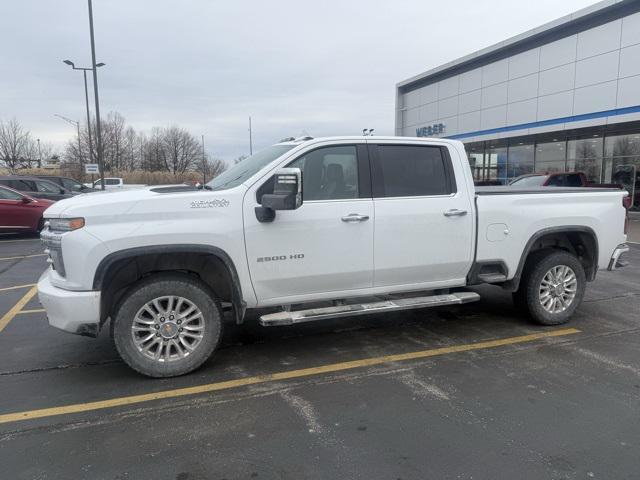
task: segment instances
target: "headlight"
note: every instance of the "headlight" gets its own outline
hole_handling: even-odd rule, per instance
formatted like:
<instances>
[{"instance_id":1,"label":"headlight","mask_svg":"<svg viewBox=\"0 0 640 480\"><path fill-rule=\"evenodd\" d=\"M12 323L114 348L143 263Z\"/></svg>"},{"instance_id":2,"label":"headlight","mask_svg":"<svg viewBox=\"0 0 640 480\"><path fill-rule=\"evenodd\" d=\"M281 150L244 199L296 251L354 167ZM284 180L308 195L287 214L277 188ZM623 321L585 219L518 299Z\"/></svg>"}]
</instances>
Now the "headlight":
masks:
<instances>
[{"instance_id":1,"label":"headlight","mask_svg":"<svg viewBox=\"0 0 640 480\"><path fill-rule=\"evenodd\" d=\"M66 232L76 230L82 228L85 224L85 220L81 216L76 218L52 218L48 219L48 225L51 231Z\"/></svg>"}]
</instances>

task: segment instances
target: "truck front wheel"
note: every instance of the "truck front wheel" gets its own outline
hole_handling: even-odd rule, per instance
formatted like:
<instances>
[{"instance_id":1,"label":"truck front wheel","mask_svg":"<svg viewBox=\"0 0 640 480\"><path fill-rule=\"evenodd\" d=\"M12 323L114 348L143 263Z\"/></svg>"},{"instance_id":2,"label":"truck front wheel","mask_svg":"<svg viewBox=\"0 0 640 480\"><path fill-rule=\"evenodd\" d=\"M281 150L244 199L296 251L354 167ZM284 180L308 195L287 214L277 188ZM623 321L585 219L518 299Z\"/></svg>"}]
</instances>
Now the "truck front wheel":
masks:
<instances>
[{"instance_id":1,"label":"truck front wheel","mask_svg":"<svg viewBox=\"0 0 640 480\"><path fill-rule=\"evenodd\" d=\"M185 374L194 370L209 358L219 343L222 333L222 315L220 307L204 284L195 278L181 274L158 274L143 280L134 286L125 296L113 317L113 337L115 345L122 359L132 368L140 373L152 377L171 377Z\"/></svg>"},{"instance_id":2,"label":"truck front wheel","mask_svg":"<svg viewBox=\"0 0 640 480\"><path fill-rule=\"evenodd\" d=\"M526 264L519 290L514 296L517 305L524 306L534 321L543 325L559 325L568 321L582 301L586 286L586 278L583 266L575 256L568 252L561 250L541 250L532 254Z\"/></svg>"}]
</instances>

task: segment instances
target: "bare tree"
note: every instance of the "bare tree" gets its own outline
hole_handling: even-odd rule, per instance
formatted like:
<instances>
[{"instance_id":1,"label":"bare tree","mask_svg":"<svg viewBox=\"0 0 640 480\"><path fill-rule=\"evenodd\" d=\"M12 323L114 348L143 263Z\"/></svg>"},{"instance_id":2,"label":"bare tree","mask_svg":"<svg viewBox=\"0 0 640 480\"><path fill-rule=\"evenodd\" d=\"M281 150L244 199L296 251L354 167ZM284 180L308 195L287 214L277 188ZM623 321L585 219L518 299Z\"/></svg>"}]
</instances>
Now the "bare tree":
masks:
<instances>
[{"instance_id":1,"label":"bare tree","mask_svg":"<svg viewBox=\"0 0 640 480\"><path fill-rule=\"evenodd\" d=\"M30 153L30 136L29 132L25 130L17 119L13 118L7 122L0 122L0 159L6 167L12 170L20 167Z\"/></svg>"},{"instance_id":2,"label":"bare tree","mask_svg":"<svg viewBox=\"0 0 640 480\"><path fill-rule=\"evenodd\" d=\"M196 169L195 170L201 174L208 181L214 178L222 173L227 169L227 165L225 161L221 159L209 158L206 155L204 163L201 159L196 165Z\"/></svg>"},{"instance_id":3,"label":"bare tree","mask_svg":"<svg viewBox=\"0 0 640 480\"><path fill-rule=\"evenodd\" d=\"M151 136L144 147L145 153L145 158L143 164L143 169L150 171L159 171L165 169L166 159L166 154L164 142L163 130L158 127L154 127L151 132Z\"/></svg>"},{"instance_id":4,"label":"bare tree","mask_svg":"<svg viewBox=\"0 0 640 480\"><path fill-rule=\"evenodd\" d=\"M166 156L165 157L165 165L166 169L175 175L180 174L197 166L197 162L201 157L200 145L196 138L184 129L176 126L172 126L164 130L164 144Z\"/></svg>"},{"instance_id":5,"label":"bare tree","mask_svg":"<svg viewBox=\"0 0 640 480\"><path fill-rule=\"evenodd\" d=\"M124 151L122 157L121 168L127 171L134 171L140 164L140 149L139 147L140 137L131 126L125 128L123 144Z\"/></svg>"},{"instance_id":6,"label":"bare tree","mask_svg":"<svg viewBox=\"0 0 640 480\"><path fill-rule=\"evenodd\" d=\"M118 170L122 169L123 154L125 149L124 144L124 138L126 126L125 118L117 112L110 112L102 123L102 137L103 159L104 165L106 170Z\"/></svg>"}]
</instances>

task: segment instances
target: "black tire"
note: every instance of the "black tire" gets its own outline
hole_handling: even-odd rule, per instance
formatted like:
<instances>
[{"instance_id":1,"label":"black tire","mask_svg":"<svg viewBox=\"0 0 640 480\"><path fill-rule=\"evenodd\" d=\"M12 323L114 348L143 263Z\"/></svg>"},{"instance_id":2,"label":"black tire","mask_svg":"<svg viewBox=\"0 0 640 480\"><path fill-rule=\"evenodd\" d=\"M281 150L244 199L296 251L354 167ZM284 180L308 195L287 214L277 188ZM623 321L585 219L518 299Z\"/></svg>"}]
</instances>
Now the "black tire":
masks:
<instances>
[{"instance_id":1,"label":"black tire","mask_svg":"<svg viewBox=\"0 0 640 480\"><path fill-rule=\"evenodd\" d=\"M221 307L206 285L197 279L184 274L170 273L151 276L139 282L126 293L112 317L112 332L115 345L120 356L131 368L144 375L155 378L179 376L195 370L209 358L218 345L222 336L223 318ZM164 338L158 332L150 342L155 341L160 351L172 353L169 360L155 360L142 353L136 345L132 328L137 314L149 302L164 296L181 296L200 310L203 329L202 337L192 351L179 358L177 346L170 346L171 339L166 340L163 348L159 346ZM170 322L167 318L166 325L172 323L171 328L177 328L176 322Z\"/></svg>"},{"instance_id":2,"label":"black tire","mask_svg":"<svg viewBox=\"0 0 640 480\"><path fill-rule=\"evenodd\" d=\"M535 252L528 258L518 291L514 293L514 300L517 306L520 302L526 308L527 312L535 322L544 325L559 325L567 322L581 303L584 296L586 285L586 278L583 266L576 256L566 251L546 249ZM575 296L564 310L557 312L550 312L543 306L540 296L542 282L546 274L553 268L558 266L567 266L574 272L576 281L575 290Z\"/></svg>"}]
</instances>

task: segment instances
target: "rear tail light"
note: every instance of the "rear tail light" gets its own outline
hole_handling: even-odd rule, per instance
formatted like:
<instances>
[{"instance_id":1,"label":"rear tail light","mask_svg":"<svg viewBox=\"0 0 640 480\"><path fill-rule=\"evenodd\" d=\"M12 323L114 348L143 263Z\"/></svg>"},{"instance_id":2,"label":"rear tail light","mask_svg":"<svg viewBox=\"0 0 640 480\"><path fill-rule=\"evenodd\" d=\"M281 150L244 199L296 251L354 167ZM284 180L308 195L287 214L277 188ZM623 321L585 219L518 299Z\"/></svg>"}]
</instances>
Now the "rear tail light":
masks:
<instances>
[{"instance_id":1,"label":"rear tail light","mask_svg":"<svg viewBox=\"0 0 640 480\"><path fill-rule=\"evenodd\" d=\"M622 203L624 208L625 208L625 213L624 234L628 234L629 220L629 209L631 208L632 202L632 198L630 194L622 199Z\"/></svg>"}]
</instances>

